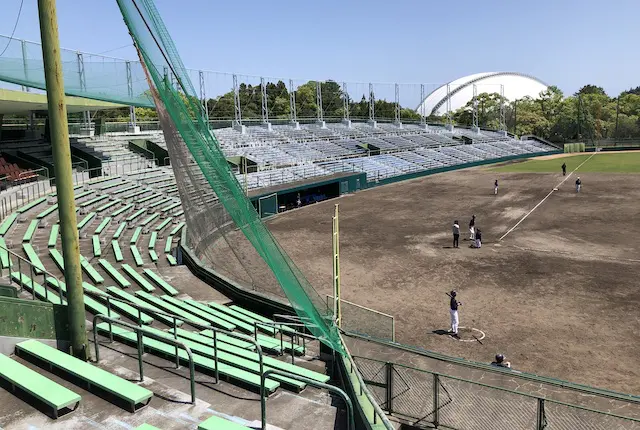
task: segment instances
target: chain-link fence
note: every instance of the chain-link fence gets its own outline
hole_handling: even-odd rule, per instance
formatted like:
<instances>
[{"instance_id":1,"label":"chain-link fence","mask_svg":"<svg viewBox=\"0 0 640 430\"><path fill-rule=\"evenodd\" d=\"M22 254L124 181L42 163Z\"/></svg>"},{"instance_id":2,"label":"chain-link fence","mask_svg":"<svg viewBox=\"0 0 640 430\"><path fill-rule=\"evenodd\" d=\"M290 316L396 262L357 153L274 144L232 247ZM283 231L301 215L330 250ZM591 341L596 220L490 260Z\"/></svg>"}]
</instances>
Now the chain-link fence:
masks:
<instances>
[{"instance_id":1,"label":"chain-link fence","mask_svg":"<svg viewBox=\"0 0 640 430\"><path fill-rule=\"evenodd\" d=\"M606 411L599 411L471 381L389 362L354 356L354 360L368 388L380 406L385 412L417 427L432 428L452 428L462 430L526 430L613 430L640 430L640 420L622 416Z\"/></svg>"},{"instance_id":2,"label":"chain-link fence","mask_svg":"<svg viewBox=\"0 0 640 430\"><path fill-rule=\"evenodd\" d=\"M395 342L395 320L393 316L345 300L341 300L341 321L340 328L346 332L353 333L387 341ZM327 295L326 297L327 309L333 309L334 296Z\"/></svg>"}]
</instances>

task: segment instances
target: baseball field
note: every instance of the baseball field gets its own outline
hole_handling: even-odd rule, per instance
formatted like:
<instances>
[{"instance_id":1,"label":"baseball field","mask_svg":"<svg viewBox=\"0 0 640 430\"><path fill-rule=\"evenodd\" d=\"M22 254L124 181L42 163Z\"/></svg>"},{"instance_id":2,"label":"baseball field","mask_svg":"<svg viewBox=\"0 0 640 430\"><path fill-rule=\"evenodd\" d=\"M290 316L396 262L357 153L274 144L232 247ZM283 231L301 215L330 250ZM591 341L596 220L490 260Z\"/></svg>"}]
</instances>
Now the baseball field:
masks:
<instances>
[{"instance_id":1,"label":"baseball field","mask_svg":"<svg viewBox=\"0 0 640 430\"><path fill-rule=\"evenodd\" d=\"M559 156L449 172L375 188L281 214L267 222L270 229L320 294L331 294L331 234L334 203L340 204L342 298L395 316L397 341L476 361L491 362L496 353L503 353L516 369L633 394L640 394L640 341L640 250L638 246L640 186L640 171L640 153L599 153ZM462 341L473 335L484 336L482 342L461 341L443 333L449 329L448 297L444 294L452 289L458 292ZM482 249L470 249L466 227L472 214L483 233ZM459 249L453 249L451 226L458 219L463 231ZM241 277L232 266L216 268L231 277ZM574 184L577 175L582 179L582 192L576 194ZM493 184L497 178L500 184L499 195L493 196ZM567 176L562 177L561 163L567 163ZM221 246L220 261L228 254ZM277 291L277 285L262 284Z\"/></svg>"}]
</instances>

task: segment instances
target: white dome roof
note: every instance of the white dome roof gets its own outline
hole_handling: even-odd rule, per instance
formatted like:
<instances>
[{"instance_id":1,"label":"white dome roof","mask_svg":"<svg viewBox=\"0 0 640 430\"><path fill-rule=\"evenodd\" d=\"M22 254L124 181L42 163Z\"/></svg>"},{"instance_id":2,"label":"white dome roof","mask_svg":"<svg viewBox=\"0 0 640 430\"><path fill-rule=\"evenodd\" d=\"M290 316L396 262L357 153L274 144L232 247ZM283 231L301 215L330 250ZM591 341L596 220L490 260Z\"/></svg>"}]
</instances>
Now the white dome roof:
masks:
<instances>
[{"instance_id":1,"label":"white dome roof","mask_svg":"<svg viewBox=\"0 0 640 430\"><path fill-rule=\"evenodd\" d=\"M505 99L514 100L528 96L537 98L541 92L547 89L548 85L534 77L514 72L488 72L475 74L457 79L436 89L429 94L415 110L424 116L435 115L445 115L447 108L447 85L449 85L449 94L452 112L466 105L473 97L473 85L476 84L477 94L488 93L500 93L500 85L503 85Z\"/></svg>"}]
</instances>

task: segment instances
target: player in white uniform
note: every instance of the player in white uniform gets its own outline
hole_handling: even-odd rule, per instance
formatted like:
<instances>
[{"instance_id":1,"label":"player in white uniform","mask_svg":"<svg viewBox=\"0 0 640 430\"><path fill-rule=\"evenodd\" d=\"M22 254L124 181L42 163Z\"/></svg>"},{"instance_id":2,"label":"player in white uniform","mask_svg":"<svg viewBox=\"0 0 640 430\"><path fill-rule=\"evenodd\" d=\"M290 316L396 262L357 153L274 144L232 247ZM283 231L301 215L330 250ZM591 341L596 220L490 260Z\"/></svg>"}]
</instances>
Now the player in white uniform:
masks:
<instances>
[{"instance_id":1,"label":"player in white uniform","mask_svg":"<svg viewBox=\"0 0 640 430\"><path fill-rule=\"evenodd\" d=\"M456 298L457 294L456 291L451 291L449 295L450 295L450 311L451 325L451 329L450 333L454 336L458 336L459 318L458 311L458 307L462 305L462 303L457 301Z\"/></svg>"}]
</instances>

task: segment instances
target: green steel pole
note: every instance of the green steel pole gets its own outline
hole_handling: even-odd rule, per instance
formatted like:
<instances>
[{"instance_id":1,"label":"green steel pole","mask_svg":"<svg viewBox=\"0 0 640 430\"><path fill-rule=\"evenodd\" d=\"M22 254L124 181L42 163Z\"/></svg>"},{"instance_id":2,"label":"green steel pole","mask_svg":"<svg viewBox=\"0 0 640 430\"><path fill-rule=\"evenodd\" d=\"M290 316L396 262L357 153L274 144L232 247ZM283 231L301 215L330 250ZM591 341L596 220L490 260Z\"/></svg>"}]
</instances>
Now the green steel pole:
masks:
<instances>
[{"instance_id":1,"label":"green steel pole","mask_svg":"<svg viewBox=\"0 0 640 430\"><path fill-rule=\"evenodd\" d=\"M84 360L88 359L88 345L85 322L84 297L79 252L79 243L73 185L72 169L63 78L55 0L38 0L38 7L46 83L51 140L54 163L56 174L57 198L65 269L64 272L67 291L70 336L73 355Z\"/></svg>"}]
</instances>

